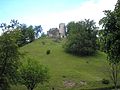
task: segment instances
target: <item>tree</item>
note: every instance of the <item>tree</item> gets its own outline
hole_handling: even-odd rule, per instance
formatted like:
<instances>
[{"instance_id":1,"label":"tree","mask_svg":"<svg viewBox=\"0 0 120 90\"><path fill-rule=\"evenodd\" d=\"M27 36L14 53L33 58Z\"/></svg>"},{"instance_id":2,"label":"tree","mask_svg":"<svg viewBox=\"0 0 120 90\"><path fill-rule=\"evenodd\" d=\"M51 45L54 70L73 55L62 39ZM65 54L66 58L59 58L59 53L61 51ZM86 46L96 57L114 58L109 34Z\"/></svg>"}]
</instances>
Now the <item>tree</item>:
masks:
<instances>
[{"instance_id":1,"label":"tree","mask_svg":"<svg viewBox=\"0 0 120 90\"><path fill-rule=\"evenodd\" d=\"M37 62L33 61L30 59L28 59L27 63L23 65L22 66L19 71L20 71L20 76L21 78L20 83L26 86L28 90L33 90L39 83L43 84L43 83L48 81L49 77L48 73L48 69L45 67L41 65Z\"/></svg>"},{"instance_id":2,"label":"tree","mask_svg":"<svg viewBox=\"0 0 120 90\"><path fill-rule=\"evenodd\" d=\"M3 34L6 28L6 23L1 23L0 26L1 30L2 28Z\"/></svg>"},{"instance_id":3,"label":"tree","mask_svg":"<svg viewBox=\"0 0 120 90\"><path fill-rule=\"evenodd\" d=\"M7 32L11 27L12 30L17 28L18 26L19 28L19 24L18 20L13 19L9 22L11 23L8 25L6 23L2 23L0 24L0 28L2 28L3 34L6 30Z\"/></svg>"},{"instance_id":4,"label":"tree","mask_svg":"<svg viewBox=\"0 0 120 90\"><path fill-rule=\"evenodd\" d=\"M9 82L14 83L16 83L17 79L17 71L19 64L19 60L20 54L18 50L18 48L12 37L9 33L9 31L6 32L2 34L4 35L0 36L0 90L7 90L9 86Z\"/></svg>"},{"instance_id":5,"label":"tree","mask_svg":"<svg viewBox=\"0 0 120 90\"><path fill-rule=\"evenodd\" d=\"M16 28L21 32L21 36L20 34L21 38L19 40L19 46L22 46L26 44L35 40L35 33L32 25L31 24L28 28L26 24L20 24L19 28Z\"/></svg>"},{"instance_id":6,"label":"tree","mask_svg":"<svg viewBox=\"0 0 120 90\"><path fill-rule=\"evenodd\" d=\"M35 40L35 34L33 26L31 24L28 28L26 24L21 24L17 21L19 20L13 20L15 19L11 20L9 25L8 25L5 23L1 23L0 27L3 31L3 33L7 31L11 31L9 32L14 35L16 38L16 43L19 45L17 46L22 46L28 43L29 42L31 42ZM39 31L39 26L38 29L38 34L40 30Z\"/></svg>"},{"instance_id":7,"label":"tree","mask_svg":"<svg viewBox=\"0 0 120 90\"><path fill-rule=\"evenodd\" d=\"M27 36L27 38L29 41L30 42L34 41L35 39L35 33L33 29L33 26L32 25L28 27L26 32Z\"/></svg>"},{"instance_id":8,"label":"tree","mask_svg":"<svg viewBox=\"0 0 120 90\"><path fill-rule=\"evenodd\" d=\"M77 55L85 56L87 55L91 55L95 54L97 46L96 48L96 42L97 36L96 38L97 30L96 31L97 27L95 26L95 22L92 20L91 22L88 18L88 20L82 21L76 22L78 23L72 22L68 23L67 27L68 33L67 31L68 36L67 37L67 41L65 45L65 50L70 53Z\"/></svg>"},{"instance_id":9,"label":"tree","mask_svg":"<svg viewBox=\"0 0 120 90\"><path fill-rule=\"evenodd\" d=\"M36 38L39 38L39 33L43 32L41 31L43 30L41 25L38 25L37 27L36 25L34 29Z\"/></svg>"},{"instance_id":10,"label":"tree","mask_svg":"<svg viewBox=\"0 0 120 90\"><path fill-rule=\"evenodd\" d=\"M100 25L101 24L103 25L103 29L104 29L102 33L102 43L104 44L102 44L104 48L103 48L105 52L107 55L107 60L109 61L111 74L111 78L114 84L115 90L117 90L118 80L119 71L120 57L120 0L118 0L118 1L114 10L114 11L107 10L105 11L104 12L106 16L107 17L103 17L100 21Z\"/></svg>"},{"instance_id":11,"label":"tree","mask_svg":"<svg viewBox=\"0 0 120 90\"><path fill-rule=\"evenodd\" d=\"M41 37L46 37L47 35L43 32L42 34L41 32Z\"/></svg>"},{"instance_id":12,"label":"tree","mask_svg":"<svg viewBox=\"0 0 120 90\"><path fill-rule=\"evenodd\" d=\"M26 44L27 44L27 33L26 35L27 29L27 25L25 24L20 24L19 28L21 32L22 36L21 34L20 45L21 46L22 46Z\"/></svg>"},{"instance_id":13,"label":"tree","mask_svg":"<svg viewBox=\"0 0 120 90\"><path fill-rule=\"evenodd\" d=\"M10 22L11 26L10 24L9 26L14 29L19 27L19 23L18 20L12 19Z\"/></svg>"}]
</instances>

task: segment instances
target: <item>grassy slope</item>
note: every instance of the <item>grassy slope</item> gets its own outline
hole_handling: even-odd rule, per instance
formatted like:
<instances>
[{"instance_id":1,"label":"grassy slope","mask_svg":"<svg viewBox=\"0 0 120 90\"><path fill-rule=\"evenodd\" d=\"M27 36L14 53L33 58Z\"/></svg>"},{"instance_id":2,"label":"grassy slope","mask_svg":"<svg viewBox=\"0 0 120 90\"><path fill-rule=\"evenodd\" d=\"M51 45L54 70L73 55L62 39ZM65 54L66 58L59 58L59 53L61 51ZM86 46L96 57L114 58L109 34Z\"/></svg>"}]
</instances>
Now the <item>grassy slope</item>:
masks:
<instances>
[{"instance_id":1,"label":"grassy slope","mask_svg":"<svg viewBox=\"0 0 120 90\"><path fill-rule=\"evenodd\" d=\"M23 52L26 52L26 55L34 60L37 60L41 63L39 64L43 64L49 68L49 70L51 78L49 84L44 85L46 86L40 86L40 85L34 90L52 90L49 88L54 87L55 89L56 90L79 90L85 88L83 89L91 88L91 89L99 87L105 87L105 85L101 84L101 80L104 78L106 78L105 72L106 64L106 57L104 53L98 52L98 54L94 56L88 57L79 57L68 54L64 52L63 46L62 44L64 43L58 43L54 42L50 39L41 39L34 41L34 42L27 45L21 48L22 53ZM63 82L67 80L69 80L76 83L76 85L75 86L71 88L69 87L65 87L63 83ZM13 89L11 90L26 90L26 88L22 86L15 86L11 88ZM80 81L84 81L88 83L87 84L82 86L80 85ZM46 55L46 50L47 50L50 49L51 51L52 52L48 55ZM42 44L42 41L46 42L45 43L45 45ZM25 62L24 59L23 62Z\"/></svg>"}]
</instances>

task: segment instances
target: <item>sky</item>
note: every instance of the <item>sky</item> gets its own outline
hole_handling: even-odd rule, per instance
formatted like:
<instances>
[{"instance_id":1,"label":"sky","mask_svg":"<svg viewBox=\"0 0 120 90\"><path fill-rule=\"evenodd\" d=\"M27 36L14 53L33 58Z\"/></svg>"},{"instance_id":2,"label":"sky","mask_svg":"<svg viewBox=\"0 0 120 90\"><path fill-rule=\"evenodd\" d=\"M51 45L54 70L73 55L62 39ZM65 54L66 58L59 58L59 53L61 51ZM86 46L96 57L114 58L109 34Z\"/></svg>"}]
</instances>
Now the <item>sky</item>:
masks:
<instances>
[{"instance_id":1,"label":"sky","mask_svg":"<svg viewBox=\"0 0 120 90\"><path fill-rule=\"evenodd\" d=\"M71 21L78 21L86 19L90 19L95 21L97 26L98 26L98 23L101 18L105 16L104 15L103 11L106 10L114 10L115 5L117 1L118 0L0 0L0 23L5 23L9 24L10 20L13 19L17 20L21 23L24 23L28 25L41 25L42 27L44 32L48 31L51 28L57 28L59 27L59 23L64 23L66 24Z\"/></svg>"}]
</instances>

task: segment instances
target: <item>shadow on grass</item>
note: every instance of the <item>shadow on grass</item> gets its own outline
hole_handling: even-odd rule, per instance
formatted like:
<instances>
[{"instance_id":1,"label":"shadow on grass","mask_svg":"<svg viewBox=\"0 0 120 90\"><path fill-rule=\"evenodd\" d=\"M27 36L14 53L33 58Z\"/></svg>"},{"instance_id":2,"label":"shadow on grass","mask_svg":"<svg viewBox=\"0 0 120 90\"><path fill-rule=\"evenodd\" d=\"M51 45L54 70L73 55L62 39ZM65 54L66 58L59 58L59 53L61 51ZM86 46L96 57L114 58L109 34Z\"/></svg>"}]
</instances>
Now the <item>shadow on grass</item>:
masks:
<instances>
[{"instance_id":1,"label":"shadow on grass","mask_svg":"<svg viewBox=\"0 0 120 90\"><path fill-rule=\"evenodd\" d=\"M86 90L113 90L114 88L114 86L112 86L108 87L99 88L91 89L83 89ZM120 86L117 86L117 88L120 88Z\"/></svg>"}]
</instances>

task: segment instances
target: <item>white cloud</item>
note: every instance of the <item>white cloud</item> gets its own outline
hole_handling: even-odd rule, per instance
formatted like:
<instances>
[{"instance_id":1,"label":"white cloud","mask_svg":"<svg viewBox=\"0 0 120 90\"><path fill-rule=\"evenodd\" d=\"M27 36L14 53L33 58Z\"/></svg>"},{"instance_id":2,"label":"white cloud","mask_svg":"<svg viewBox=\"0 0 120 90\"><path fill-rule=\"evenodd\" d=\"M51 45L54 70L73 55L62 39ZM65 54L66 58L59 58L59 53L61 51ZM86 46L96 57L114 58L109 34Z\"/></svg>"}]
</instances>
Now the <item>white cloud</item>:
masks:
<instances>
[{"instance_id":1,"label":"white cloud","mask_svg":"<svg viewBox=\"0 0 120 90\"><path fill-rule=\"evenodd\" d=\"M56 27L58 27L59 23L61 23L62 22L67 24L68 22L73 21L78 21L86 19L92 19L96 21L98 24L98 22L104 15L103 11L106 10L113 10L117 1L118 0L98 0L100 1L93 0L89 0L85 2L78 7L74 9L67 11L65 11L57 13L51 13L40 16L28 16L21 18L17 19L20 21L18 22L23 22L27 24L37 25L41 24L39 25L42 25L43 29L45 32L51 28Z\"/></svg>"}]
</instances>

